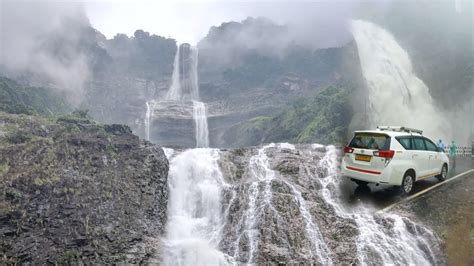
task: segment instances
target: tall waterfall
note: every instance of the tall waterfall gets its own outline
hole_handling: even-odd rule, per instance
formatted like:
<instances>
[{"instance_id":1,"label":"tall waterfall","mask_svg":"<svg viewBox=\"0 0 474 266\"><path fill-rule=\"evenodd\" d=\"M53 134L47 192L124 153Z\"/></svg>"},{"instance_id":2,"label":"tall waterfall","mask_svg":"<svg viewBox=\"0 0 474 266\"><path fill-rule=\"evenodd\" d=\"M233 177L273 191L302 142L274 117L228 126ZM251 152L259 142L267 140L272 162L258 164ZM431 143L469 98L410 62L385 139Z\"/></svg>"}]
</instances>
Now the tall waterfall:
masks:
<instances>
[{"instance_id":1,"label":"tall waterfall","mask_svg":"<svg viewBox=\"0 0 474 266\"><path fill-rule=\"evenodd\" d=\"M146 101L146 105L145 124L145 139L149 141L150 141L150 131L151 125L153 118L153 113L154 101L150 100L152 101Z\"/></svg>"},{"instance_id":2,"label":"tall waterfall","mask_svg":"<svg viewBox=\"0 0 474 266\"><path fill-rule=\"evenodd\" d=\"M395 214L375 215L373 208L362 204L347 207L341 196L344 182L339 173L340 156L334 146L309 145L271 144L260 148L242 148L234 150L196 149L181 151L166 150L170 160L168 216L167 233L163 241L164 247L163 260L166 265L189 265L290 264L344 265L349 264L376 265L392 264L399 265L429 265L443 263L439 239L428 228Z\"/></svg>"},{"instance_id":3,"label":"tall waterfall","mask_svg":"<svg viewBox=\"0 0 474 266\"><path fill-rule=\"evenodd\" d=\"M427 135L435 138L442 137L447 138L451 137L446 117L435 105L428 88L415 74L409 55L396 41L390 33L374 24L366 21L357 20L352 22L351 27L357 46L363 74L367 82L368 92L367 96L369 113L369 123L372 128L378 125L400 125L423 129Z\"/></svg>"},{"instance_id":4,"label":"tall waterfall","mask_svg":"<svg viewBox=\"0 0 474 266\"><path fill-rule=\"evenodd\" d=\"M163 99L153 100L146 101L145 130L145 135L148 140L151 136L154 108L159 107L163 110L167 111L172 109L179 110L176 114L176 117L180 117L192 115L192 121L194 122L195 138L196 147L209 147L209 137L207 119L207 105L199 100L198 62L198 51L197 47L192 47L188 44L182 44L178 46L174 59L172 78L172 83ZM167 119L171 119L169 114ZM169 108L171 106L174 108Z\"/></svg>"},{"instance_id":5,"label":"tall waterfall","mask_svg":"<svg viewBox=\"0 0 474 266\"><path fill-rule=\"evenodd\" d=\"M166 100L172 100L177 101L182 99L181 84L180 65L180 47L178 44L176 53L174 59L172 77L172 83L166 95Z\"/></svg>"}]
</instances>

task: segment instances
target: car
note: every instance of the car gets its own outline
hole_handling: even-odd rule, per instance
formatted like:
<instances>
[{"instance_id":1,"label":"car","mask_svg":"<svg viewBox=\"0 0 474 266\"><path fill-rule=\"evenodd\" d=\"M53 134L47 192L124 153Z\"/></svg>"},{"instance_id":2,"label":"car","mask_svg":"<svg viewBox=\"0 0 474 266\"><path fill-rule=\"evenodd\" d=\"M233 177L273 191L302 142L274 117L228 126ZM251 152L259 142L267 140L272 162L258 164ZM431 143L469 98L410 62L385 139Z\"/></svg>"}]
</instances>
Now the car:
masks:
<instances>
[{"instance_id":1,"label":"car","mask_svg":"<svg viewBox=\"0 0 474 266\"><path fill-rule=\"evenodd\" d=\"M396 186L401 194L408 195L412 190L415 182L424 179L432 177L437 177L441 182L446 179L449 167L449 161L448 157L443 150L438 148L432 140L422 135L424 131L401 126L378 126L376 130L355 131L352 139L344 149L344 154L341 166L341 174L355 182L360 186L370 183L390 185Z\"/></svg>"}]
</instances>

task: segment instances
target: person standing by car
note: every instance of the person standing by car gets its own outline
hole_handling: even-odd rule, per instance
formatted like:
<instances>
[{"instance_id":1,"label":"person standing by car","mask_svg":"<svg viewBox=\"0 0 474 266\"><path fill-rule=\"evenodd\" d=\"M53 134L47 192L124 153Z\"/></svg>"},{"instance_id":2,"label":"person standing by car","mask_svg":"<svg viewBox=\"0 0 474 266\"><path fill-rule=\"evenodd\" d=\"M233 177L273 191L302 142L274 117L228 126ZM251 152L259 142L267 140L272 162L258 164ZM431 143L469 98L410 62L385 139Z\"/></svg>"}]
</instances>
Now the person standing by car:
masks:
<instances>
[{"instance_id":1,"label":"person standing by car","mask_svg":"<svg viewBox=\"0 0 474 266\"><path fill-rule=\"evenodd\" d=\"M442 141L440 138L437 144L437 147L444 152L445 150L445 145Z\"/></svg>"},{"instance_id":2,"label":"person standing by car","mask_svg":"<svg viewBox=\"0 0 474 266\"><path fill-rule=\"evenodd\" d=\"M454 169L456 158L456 153L457 147L454 140L453 139L449 148L449 156L451 159L453 163L453 167Z\"/></svg>"}]
</instances>

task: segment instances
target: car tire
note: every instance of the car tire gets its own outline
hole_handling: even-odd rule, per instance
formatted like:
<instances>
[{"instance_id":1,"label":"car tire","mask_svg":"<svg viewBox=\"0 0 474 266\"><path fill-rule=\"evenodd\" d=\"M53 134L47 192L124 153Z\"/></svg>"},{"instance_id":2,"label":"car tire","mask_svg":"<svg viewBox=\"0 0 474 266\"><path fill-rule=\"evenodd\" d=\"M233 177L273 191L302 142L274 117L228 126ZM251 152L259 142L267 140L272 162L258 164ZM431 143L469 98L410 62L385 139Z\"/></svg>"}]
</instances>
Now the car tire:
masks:
<instances>
[{"instance_id":1,"label":"car tire","mask_svg":"<svg viewBox=\"0 0 474 266\"><path fill-rule=\"evenodd\" d=\"M360 180L352 180L359 186L367 186L368 184L368 182Z\"/></svg>"},{"instance_id":2,"label":"car tire","mask_svg":"<svg viewBox=\"0 0 474 266\"><path fill-rule=\"evenodd\" d=\"M446 180L447 176L448 168L447 170L447 166L448 165L444 164L441 170L441 173L437 176L435 176L439 179L438 180L442 182L442 181Z\"/></svg>"},{"instance_id":3,"label":"car tire","mask_svg":"<svg viewBox=\"0 0 474 266\"><path fill-rule=\"evenodd\" d=\"M401 186L398 187L399 191L399 194L404 195L409 195L411 192L413 188L413 186L415 182L415 178L413 173L409 171L407 172L406 172L403 178Z\"/></svg>"}]
</instances>

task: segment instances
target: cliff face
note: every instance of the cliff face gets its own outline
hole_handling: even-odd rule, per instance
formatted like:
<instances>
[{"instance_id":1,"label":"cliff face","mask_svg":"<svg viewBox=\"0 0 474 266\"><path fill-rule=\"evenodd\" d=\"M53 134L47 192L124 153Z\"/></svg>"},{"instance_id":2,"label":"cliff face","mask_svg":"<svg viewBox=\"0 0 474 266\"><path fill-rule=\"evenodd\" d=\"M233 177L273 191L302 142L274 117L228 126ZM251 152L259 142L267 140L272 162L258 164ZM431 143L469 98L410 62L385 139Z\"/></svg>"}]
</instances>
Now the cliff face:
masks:
<instances>
[{"instance_id":1,"label":"cliff face","mask_svg":"<svg viewBox=\"0 0 474 266\"><path fill-rule=\"evenodd\" d=\"M271 36L286 36L288 29L263 19L248 19L241 22L225 23L218 27L213 27L208 34L198 45L197 73L199 88L199 101L206 103L207 107L210 142L211 147L222 147L237 146L241 143L258 144L252 136L243 135L238 139L226 137L233 134L235 125L260 116L273 116L302 98L313 97L328 86L338 86L364 87L361 78L357 50L353 42L341 47L322 49L315 49L297 45L286 40L286 45ZM172 83L173 62L177 51L176 41L138 31L133 36L118 35L111 40L103 40L102 51L107 55L108 61L94 73L94 77L87 84L83 108L89 109L94 118L106 123L121 123L129 125L135 134L145 138L147 102L155 101L150 126L150 140L168 146L194 147L194 124L188 103L170 106L166 101L166 94ZM189 84L191 55L189 44L181 44L179 59L182 89L185 91ZM293 136L285 136L278 140L289 141ZM315 135L313 140L322 141ZM249 39L258 40L251 42L245 42Z\"/></svg>"},{"instance_id":2,"label":"cliff face","mask_svg":"<svg viewBox=\"0 0 474 266\"><path fill-rule=\"evenodd\" d=\"M98 125L83 115L61 117L55 121L38 117L0 113L0 218L2 259L4 263L61 263L81 262L94 264L99 263L140 263L157 251L153 239L162 233L166 219L168 162L161 148L138 139L127 126L115 125Z\"/></svg>"},{"instance_id":3,"label":"cliff face","mask_svg":"<svg viewBox=\"0 0 474 266\"><path fill-rule=\"evenodd\" d=\"M296 135L302 132L272 138L266 133L256 132L249 121L259 120L263 117L285 116L284 112L300 103L302 99L313 98L329 86L349 86L355 90L364 87L356 45L352 42L340 47L317 49L299 45L275 36L287 36L287 27L277 25L264 19L249 19L239 22L224 23L220 26L211 28L208 34L199 44L199 75L201 99L209 105L209 127L211 146L223 147L260 144L266 137L270 141L295 141ZM327 142L314 133L305 141ZM267 127L274 128L280 126L277 121L266 120ZM334 108L337 113L346 111L339 108ZM312 126L308 123L300 127Z\"/></svg>"}]
</instances>

